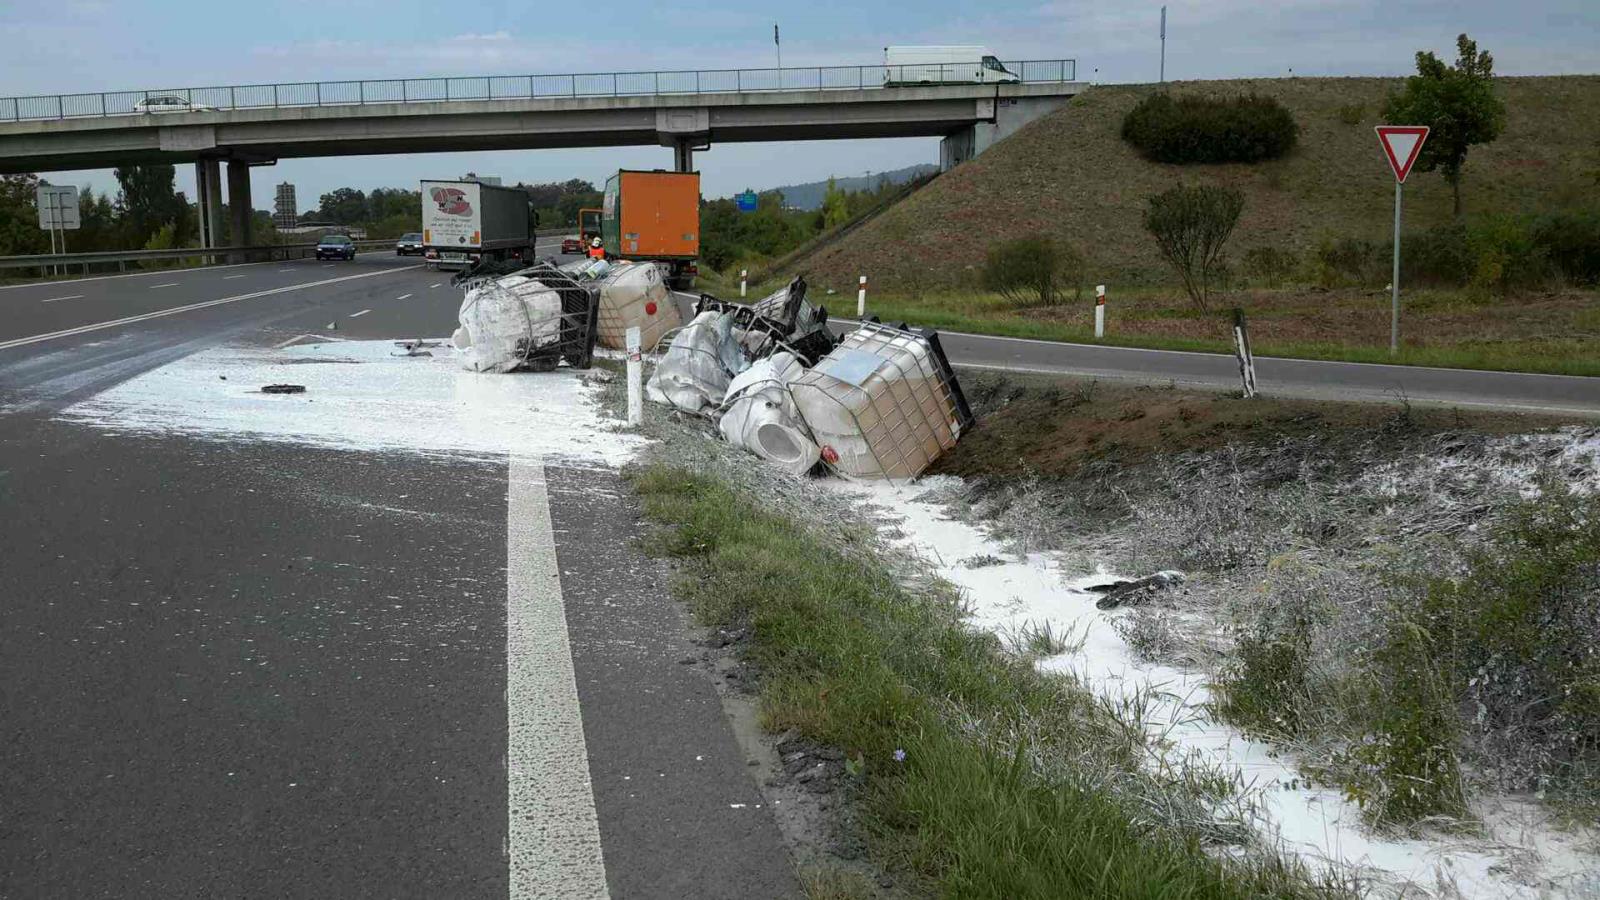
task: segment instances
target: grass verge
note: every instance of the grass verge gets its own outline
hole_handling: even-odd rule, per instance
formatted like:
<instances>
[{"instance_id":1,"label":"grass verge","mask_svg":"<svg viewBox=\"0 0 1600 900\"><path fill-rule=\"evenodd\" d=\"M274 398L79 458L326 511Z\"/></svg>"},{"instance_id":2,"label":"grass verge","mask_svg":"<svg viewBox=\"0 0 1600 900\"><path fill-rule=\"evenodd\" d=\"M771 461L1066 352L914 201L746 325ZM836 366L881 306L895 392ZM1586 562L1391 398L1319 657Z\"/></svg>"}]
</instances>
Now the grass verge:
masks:
<instances>
[{"instance_id":1,"label":"grass verge","mask_svg":"<svg viewBox=\"0 0 1600 900\"><path fill-rule=\"evenodd\" d=\"M1073 681L1038 674L1028 659L1004 652L995 636L966 627L953 593L914 594L898 583L872 551L871 533L837 524L826 535L772 512L721 481L658 463L629 473L649 517L665 526L652 537L652 551L683 562L675 590L706 624L749 628L752 643L746 651L762 673L764 722L773 730L789 729L845 750L875 850L892 867L922 879L926 893L974 898L1137 897L1187 898L1327 896L1335 891L1279 857L1253 853L1238 857L1209 852L1202 832L1155 816L1139 797L1184 797L1185 784L1155 784L1139 765L1145 742L1142 726L1126 723Z\"/></svg>"}]
</instances>

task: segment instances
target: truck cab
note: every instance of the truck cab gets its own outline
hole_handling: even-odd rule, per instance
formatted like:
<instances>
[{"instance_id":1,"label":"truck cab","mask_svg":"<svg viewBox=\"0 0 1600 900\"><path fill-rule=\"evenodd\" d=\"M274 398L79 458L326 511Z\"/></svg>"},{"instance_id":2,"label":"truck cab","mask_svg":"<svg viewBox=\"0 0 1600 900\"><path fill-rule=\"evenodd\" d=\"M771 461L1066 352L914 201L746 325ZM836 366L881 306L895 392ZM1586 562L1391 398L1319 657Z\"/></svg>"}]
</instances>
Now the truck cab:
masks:
<instances>
[{"instance_id":1,"label":"truck cab","mask_svg":"<svg viewBox=\"0 0 1600 900\"><path fill-rule=\"evenodd\" d=\"M995 84L1020 82L1020 76L1009 70L989 48L978 45L942 46L892 46L884 48L884 86L930 84Z\"/></svg>"}]
</instances>

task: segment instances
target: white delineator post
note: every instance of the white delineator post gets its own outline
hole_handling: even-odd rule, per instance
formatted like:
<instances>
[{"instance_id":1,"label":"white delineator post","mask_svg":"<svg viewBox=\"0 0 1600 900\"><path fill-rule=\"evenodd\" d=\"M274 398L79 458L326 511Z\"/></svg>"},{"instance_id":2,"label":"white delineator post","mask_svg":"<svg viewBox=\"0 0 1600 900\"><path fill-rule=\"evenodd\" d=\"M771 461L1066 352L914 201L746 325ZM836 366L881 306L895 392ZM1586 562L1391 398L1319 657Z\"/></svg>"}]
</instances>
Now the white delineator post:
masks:
<instances>
[{"instance_id":1,"label":"white delineator post","mask_svg":"<svg viewBox=\"0 0 1600 900\"><path fill-rule=\"evenodd\" d=\"M867 277L863 275L859 278L858 301L858 308L857 312L858 318L865 316L865 310L867 283Z\"/></svg>"},{"instance_id":2,"label":"white delineator post","mask_svg":"<svg viewBox=\"0 0 1600 900\"><path fill-rule=\"evenodd\" d=\"M625 333L625 343L627 355L627 375L628 403L627 420L629 425L636 426L642 423L642 364L640 327L635 326L627 329Z\"/></svg>"},{"instance_id":3,"label":"white delineator post","mask_svg":"<svg viewBox=\"0 0 1600 900\"><path fill-rule=\"evenodd\" d=\"M1096 285L1095 317L1095 336L1097 340L1103 338L1104 334L1106 291L1105 285Z\"/></svg>"},{"instance_id":4,"label":"white delineator post","mask_svg":"<svg viewBox=\"0 0 1600 900\"><path fill-rule=\"evenodd\" d=\"M747 277L748 273L746 269L741 269L740 296L743 299L746 295Z\"/></svg>"}]
</instances>

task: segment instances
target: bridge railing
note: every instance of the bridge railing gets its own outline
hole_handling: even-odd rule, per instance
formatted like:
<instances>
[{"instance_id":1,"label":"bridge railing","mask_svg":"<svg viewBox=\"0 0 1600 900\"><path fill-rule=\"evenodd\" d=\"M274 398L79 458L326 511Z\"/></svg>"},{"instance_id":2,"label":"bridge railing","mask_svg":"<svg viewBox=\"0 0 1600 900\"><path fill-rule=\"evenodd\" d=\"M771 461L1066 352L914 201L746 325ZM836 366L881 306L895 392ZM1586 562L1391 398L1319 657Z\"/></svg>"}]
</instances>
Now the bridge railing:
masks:
<instances>
[{"instance_id":1,"label":"bridge railing","mask_svg":"<svg viewBox=\"0 0 1600 900\"><path fill-rule=\"evenodd\" d=\"M981 62L896 66L879 65L631 72L549 75L466 76L454 77L310 82L140 90L0 98L0 122L133 115L139 102L154 96L177 95L194 107L220 110L422 102L612 96L637 96L743 92L854 90L921 83L973 83L979 79ZM1074 59L1007 61L1003 66L1026 84L1076 81Z\"/></svg>"}]
</instances>

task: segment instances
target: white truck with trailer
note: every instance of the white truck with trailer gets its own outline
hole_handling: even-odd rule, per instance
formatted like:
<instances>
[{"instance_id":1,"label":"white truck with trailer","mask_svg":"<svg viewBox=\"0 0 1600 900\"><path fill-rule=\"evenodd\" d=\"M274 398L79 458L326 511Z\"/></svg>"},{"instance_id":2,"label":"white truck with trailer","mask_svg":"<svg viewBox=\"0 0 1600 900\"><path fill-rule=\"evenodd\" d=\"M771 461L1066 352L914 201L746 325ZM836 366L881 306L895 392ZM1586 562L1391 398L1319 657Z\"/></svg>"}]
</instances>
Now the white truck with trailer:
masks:
<instances>
[{"instance_id":1,"label":"white truck with trailer","mask_svg":"<svg viewBox=\"0 0 1600 900\"><path fill-rule=\"evenodd\" d=\"M942 45L938 46L890 46L884 48L884 86L928 84L957 84L1017 83L1021 80L1019 75L1006 69L1003 63L988 48L977 45Z\"/></svg>"},{"instance_id":2,"label":"white truck with trailer","mask_svg":"<svg viewBox=\"0 0 1600 900\"><path fill-rule=\"evenodd\" d=\"M421 181L422 242L425 264L436 267L467 267L484 257L495 259L515 258L529 260L533 258L537 221L527 193L523 190L476 180Z\"/></svg>"}]
</instances>

